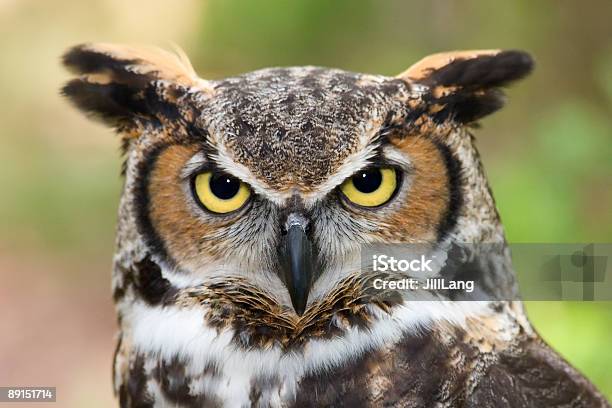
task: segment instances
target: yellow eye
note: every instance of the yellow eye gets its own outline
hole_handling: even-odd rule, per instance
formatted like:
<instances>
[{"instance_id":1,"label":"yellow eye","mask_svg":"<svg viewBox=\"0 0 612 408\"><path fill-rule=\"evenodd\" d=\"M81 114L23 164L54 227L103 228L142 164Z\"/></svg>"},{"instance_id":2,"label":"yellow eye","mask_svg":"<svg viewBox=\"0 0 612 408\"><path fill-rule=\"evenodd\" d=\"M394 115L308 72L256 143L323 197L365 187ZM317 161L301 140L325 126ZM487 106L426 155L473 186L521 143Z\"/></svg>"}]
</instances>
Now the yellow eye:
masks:
<instances>
[{"instance_id":1,"label":"yellow eye","mask_svg":"<svg viewBox=\"0 0 612 408\"><path fill-rule=\"evenodd\" d=\"M384 204L390 200L396 191L398 184L398 180L396 170L392 168L373 168L360 171L344 182L340 188L343 195L351 202L360 206L369 207L376 207Z\"/></svg>"},{"instance_id":2,"label":"yellow eye","mask_svg":"<svg viewBox=\"0 0 612 408\"><path fill-rule=\"evenodd\" d=\"M208 210L214 213L223 214L238 210L246 203L250 196L251 192L247 185L236 178L225 173L208 171L197 175L194 181L194 192L201 204Z\"/></svg>"}]
</instances>

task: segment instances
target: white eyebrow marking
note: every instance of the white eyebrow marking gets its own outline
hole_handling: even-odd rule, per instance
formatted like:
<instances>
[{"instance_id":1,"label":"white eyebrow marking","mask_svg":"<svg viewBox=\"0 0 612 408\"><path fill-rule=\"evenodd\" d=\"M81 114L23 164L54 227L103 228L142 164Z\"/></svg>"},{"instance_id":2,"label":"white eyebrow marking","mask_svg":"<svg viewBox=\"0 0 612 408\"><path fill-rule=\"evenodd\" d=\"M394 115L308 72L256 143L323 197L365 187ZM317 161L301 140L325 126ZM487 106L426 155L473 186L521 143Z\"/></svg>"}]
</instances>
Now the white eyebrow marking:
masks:
<instances>
[{"instance_id":1,"label":"white eyebrow marking","mask_svg":"<svg viewBox=\"0 0 612 408\"><path fill-rule=\"evenodd\" d=\"M274 203L282 207L291 196L292 192L291 191L283 192L276 191L272 189L265 183L261 181L253 175L249 168L242 164L235 161L231 156L223 143L217 145L216 155L215 153L212 158L219 167L228 173L238 178L251 186L254 191Z\"/></svg>"},{"instance_id":2,"label":"white eyebrow marking","mask_svg":"<svg viewBox=\"0 0 612 408\"><path fill-rule=\"evenodd\" d=\"M180 175L181 179L185 180L192 176L194 173L196 171L207 163L209 162L202 152L198 152L193 156L189 159L182 169Z\"/></svg>"},{"instance_id":3,"label":"white eyebrow marking","mask_svg":"<svg viewBox=\"0 0 612 408\"><path fill-rule=\"evenodd\" d=\"M249 169L243 165L235 162L228 154L224 146L220 144L221 148L218 147L217 154L213 155L211 158L219 168L231 175L250 185L255 192L264 196L271 201L278 205L283 205L289 199L292 194L291 192L282 193L272 190L263 183L253 176ZM187 180L199 169L212 161L207 158L203 152L199 152L190 158L181 170L180 176L182 180Z\"/></svg>"},{"instance_id":4,"label":"white eyebrow marking","mask_svg":"<svg viewBox=\"0 0 612 408\"><path fill-rule=\"evenodd\" d=\"M318 191L307 195L305 194L303 198L305 206L309 208L348 178L371 163L370 159L376 155L376 150L380 147L379 143L372 143L359 152L348 157L335 173L319 186ZM412 164L409 158L403 152L391 145L382 146L382 156L392 164L396 165L406 171L408 171L412 168Z\"/></svg>"},{"instance_id":5,"label":"white eyebrow marking","mask_svg":"<svg viewBox=\"0 0 612 408\"><path fill-rule=\"evenodd\" d=\"M379 143L372 143L360 151L348 157L335 173L319 186L318 191L302 195L304 204L307 208L311 207L353 174L371 164L370 159L375 156ZM271 189L264 183L257 179L247 167L234 161L229 155L225 147L221 143L212 159L220 168L251 186L255 192L265 197L277 205L285 206L288 200L294 195L295 191L280 192ZM407 171L413 167L408 157L394 146L387 145L382 148L383 156L391 163ZM181 179L186 180L199 168L209 162L204 153L198 152L188 161L181 171Z\"/></svg>"},{"instance_id":6,"label":"white eyebrow marking","mask_svg":"<svg viewBox=\"0 0 612 408\"><path fill-rule=\"evenodd\" d=\"M382 153L384 157L390 164L394 164L406 171L412 170L413 165L409 157L399 149L392 145L385 145L382 149Z\"/></svg>"},{"instance_id":7,"label":"white eyebrow marking","mask_svg":"<svg viewBox=\"0 0 612 408\"><path fill-rule=\"evenodd\" d=\"M320 200L354 173L370 164L370 159L376 155L377 144L373 144L364 147L363 149L358 152L347 157L342 165L338 167L336 173L332 175L324 182L318 186L317 191L303 195L304 205L308 208L312 207L316 202Z\"/></svg>"}]
</instances>

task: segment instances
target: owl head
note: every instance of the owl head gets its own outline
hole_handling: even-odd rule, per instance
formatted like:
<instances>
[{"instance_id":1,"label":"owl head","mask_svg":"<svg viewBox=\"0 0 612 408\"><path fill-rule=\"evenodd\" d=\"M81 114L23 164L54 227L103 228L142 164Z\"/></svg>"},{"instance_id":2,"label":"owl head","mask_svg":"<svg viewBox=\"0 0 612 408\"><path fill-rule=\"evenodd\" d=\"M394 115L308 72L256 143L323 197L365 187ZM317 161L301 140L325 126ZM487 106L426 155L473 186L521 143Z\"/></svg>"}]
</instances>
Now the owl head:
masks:
<instances>
[{"instance_id":1,"label":"owl head","mask_svg":"<svg viewBox=\"0 0 612 408\"><path fill-rule=\"evenodd\" d=\"M292 324L308 314L345 312L354 317L368 310L368 304L391 308L390 300L361 297L359 282L359 246L374 243L421 243L434 247L450 241L479 242L503 240L503 231L469 130L480 119L503 107L502 87L530 73L532 60L525 52L496 50L451 52L429 56L394 78L311 66L264 69L217 81L199 78L184 55L153 49L103 44L85 44L70 49L62 61L77 76L65 85L62 92L79 108L117 129L125 151L125 184L120 209L114 281L115 298L118 303L137 300L150 303L208 302L219 306L210 319L222 324L230 318L246 327L254 321L269 321L268 328Z\"/></svg>"}]
</instances>

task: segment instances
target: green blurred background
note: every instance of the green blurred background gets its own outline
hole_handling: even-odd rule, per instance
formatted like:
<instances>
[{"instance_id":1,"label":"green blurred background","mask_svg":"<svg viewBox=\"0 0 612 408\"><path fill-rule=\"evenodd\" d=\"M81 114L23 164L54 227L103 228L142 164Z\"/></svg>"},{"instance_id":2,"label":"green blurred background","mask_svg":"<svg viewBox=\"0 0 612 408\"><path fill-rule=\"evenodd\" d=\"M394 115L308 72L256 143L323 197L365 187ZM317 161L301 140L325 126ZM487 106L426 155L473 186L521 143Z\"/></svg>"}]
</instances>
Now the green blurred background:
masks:
<instances>
[{"instance_id":1,"label":"green blurred background","mask_svg":"<svg viewBox=\"0 0 612 408\"><path fill-rule=\"evenodd\" d=\"M605 0L582 2L565 0L494 2L483 0L459 1L300 0L284 1L225 0L207 1L114 0L86 1L0 0L0 92L4 99L0 116L0 385L35 385L58 386L58 406L108 406L112 403L110 368L115 326L109 288L116 208L121 187L118 141L109 130L84 118L59 98L58 89L68 76L59 65L59 56L68 46L89 40L167 45L171 40L184 47L202 77L217 78L267 66L313 64L387 75L397 74L424 55L445 50L483 48L519 48L533 53L538 67L532 76L509 91L507 108L484 121L476 137L511 242L612 242L612 2ZM527 309L540 334L586 375L608 396L612 398L612 303L529 302Z\"/></svg>"}]
</instances>

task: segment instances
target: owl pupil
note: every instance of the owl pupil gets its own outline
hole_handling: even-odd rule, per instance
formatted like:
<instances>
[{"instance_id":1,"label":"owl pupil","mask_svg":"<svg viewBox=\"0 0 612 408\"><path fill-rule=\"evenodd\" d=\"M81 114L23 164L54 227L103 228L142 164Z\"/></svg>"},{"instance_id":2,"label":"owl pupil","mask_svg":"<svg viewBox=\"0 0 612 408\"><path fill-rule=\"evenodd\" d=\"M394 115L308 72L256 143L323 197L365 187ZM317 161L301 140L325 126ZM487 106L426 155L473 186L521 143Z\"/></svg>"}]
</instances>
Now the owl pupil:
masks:
<instances>
[{"instance_id":1,"label":"owl pupil","mask_svg":"<svg viewBox=\"0 0 612 408\"><path fill-rule=\"evenodd\" d=\"M213 174L210 180L210 189L214 195L221 199L230 199L234 197L238 192L240 187L240 182L236 178L223 174Z\"/></svg>"},{"instance_id":2,"label":"owl pupil","mask_svg":"<svg viewBox=\"0 0 612 408\"><path fill-rule=\"evenodd\" d=\"M382 175L379 169L373 169L362 171L353 176L353 184L357 190L363 193L370 193L376 191L380 187L382 180Z\"/></svg>"}]
</instances>

